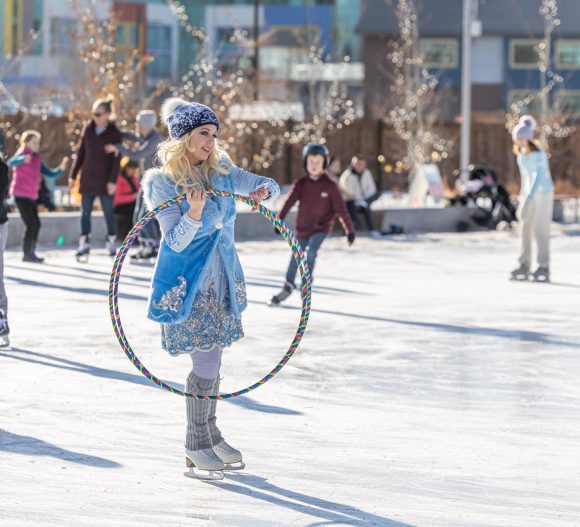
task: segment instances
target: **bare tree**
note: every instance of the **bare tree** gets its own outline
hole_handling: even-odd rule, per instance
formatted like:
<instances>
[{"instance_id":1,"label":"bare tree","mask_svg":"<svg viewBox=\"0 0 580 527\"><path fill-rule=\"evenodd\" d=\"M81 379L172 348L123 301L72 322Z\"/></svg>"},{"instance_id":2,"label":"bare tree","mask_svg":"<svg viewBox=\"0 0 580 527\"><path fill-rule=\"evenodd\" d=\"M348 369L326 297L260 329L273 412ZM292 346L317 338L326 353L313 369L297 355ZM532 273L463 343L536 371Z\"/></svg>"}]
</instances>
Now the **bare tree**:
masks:
<instances>
[{"instance_id":1,"label":"bare tree","mask_svg":"<svg viewBox=\"0 0 580 527\"><path fill-rule=\"evenodd\" d=\"M391 125L406 146L406 154L402 163L412 176L418 164L437 162L447 158L453 145L452 141L441 136L436 129L438 114L437 107L442 95L437 91L438 79L424 65L424 58L419 46L418 15L413 0L397 0L395 12L401 38L392 43L392 48L388 56L390 67L387 71L392 81L391 90L393 97L387 102L381 113L385 122ZM391 104L395 101L394 108Z\"/></svg>"}]
</instances>

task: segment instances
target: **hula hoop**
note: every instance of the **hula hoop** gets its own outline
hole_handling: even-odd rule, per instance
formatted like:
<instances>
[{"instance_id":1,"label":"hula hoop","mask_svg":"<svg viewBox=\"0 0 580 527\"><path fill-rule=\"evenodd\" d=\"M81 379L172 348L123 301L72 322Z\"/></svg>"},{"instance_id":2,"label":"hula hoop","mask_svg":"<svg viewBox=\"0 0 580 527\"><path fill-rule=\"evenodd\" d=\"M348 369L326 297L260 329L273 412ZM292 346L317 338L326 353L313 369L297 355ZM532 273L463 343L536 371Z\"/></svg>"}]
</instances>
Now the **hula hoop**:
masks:
<instances>
[{"instance_id":1,"label":"hula hoop","mask_svg":"<svg viewBox=\"0 0 580 527\"><path fill-rule=\"evenodd\" d=\"M118 298L119 281L123 263L128 252L142 228L148 223L162 210L184 200L186 195L182 195L166 201L148 213L136 223L127 236L118 251L114 262L109 285L109 306L112 323L118 341L128 358L139 371L154 384L172 393L190 398L208 400L222 400L240 396L257 388L273 378L286 364L296 350L304 334L310 313L311 299L311 277L305 256L293 233L276 213L261 205L256 208L260 214L268 219L281 233L290 246L294 258L298 264L301 277L301 288L302 306L300 319L298 327L289 349L275 367L265 376L255 383L248 387L234 392L215 395L198 395L176 389L158 378L143 365L134 352L123 329L119 313ZM223 191L213 190L208 190L205 195L212 196L230 197L256 207L256 203L251 198Z\"/></svg>"}]
</instances>

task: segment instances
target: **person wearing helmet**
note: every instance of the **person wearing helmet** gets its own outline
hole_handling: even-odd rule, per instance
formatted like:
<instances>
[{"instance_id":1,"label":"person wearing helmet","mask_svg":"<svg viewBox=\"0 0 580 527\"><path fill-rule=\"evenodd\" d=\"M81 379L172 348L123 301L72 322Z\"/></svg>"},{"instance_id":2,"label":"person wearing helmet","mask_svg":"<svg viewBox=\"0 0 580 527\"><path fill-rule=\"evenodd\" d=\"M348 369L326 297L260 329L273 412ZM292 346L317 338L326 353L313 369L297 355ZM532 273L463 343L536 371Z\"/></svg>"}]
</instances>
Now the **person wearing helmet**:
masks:
<instances>
[{"instance_id":1,"label":"person wearing helmet","mask_svg":"<svg viewBox=\"0 0 580 527\"><path fill-rule=\"evenodd\" d=\"M308 266L311 273L314 269L318 251L325 238L330 234L337 215L346 234L349 245L353 244L355 237L353 225L338 187L328 176L326 172L329 160L329 150L325 145L317 143L310 143L303 148L303 164L306 174L294 183L279 215L283 220L294 204L299 202L295 230L298 241L306 253ZM295 259L291 257L282 290L271 298L268 305L276 306L290 296L295 288L295 281L297 270L297 265Z\"/></svg>"}]
</instances>

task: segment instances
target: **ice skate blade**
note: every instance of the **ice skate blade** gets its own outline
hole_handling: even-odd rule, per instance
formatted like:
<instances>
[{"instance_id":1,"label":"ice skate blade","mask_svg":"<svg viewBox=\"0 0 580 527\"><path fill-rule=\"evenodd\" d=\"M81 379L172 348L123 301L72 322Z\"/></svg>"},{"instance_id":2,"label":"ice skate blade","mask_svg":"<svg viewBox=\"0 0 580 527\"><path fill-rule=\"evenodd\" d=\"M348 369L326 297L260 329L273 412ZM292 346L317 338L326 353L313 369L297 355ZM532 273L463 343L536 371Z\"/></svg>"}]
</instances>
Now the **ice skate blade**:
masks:
<instances>
[{"instance_id":1,"label":"ice skate blade","mask_svg":"<svg viewBox=\"0 0 580 527\"><path fill-rule=\"evenodd\" d=\"M184 476L194 479L209 481L216 481L223 480L224 476L223 471L205 471L191 467L188 471L184 472Z\"/></svg>"},{"instance_id":2,"label":"ice skate blade","mask_svg":"<svg viewBox=\"0 0 580 527\"><path fill-rule=\"evenodd\" d=\"M245 467L245 463L242 461L234 463L225 463L224 467L224 471L236 471L243 470Z\"/></svg>"},{"instance_id":3,"label":"ice skate blade","mask_svg":"<svg viewBox=\"0 0 580 527\"><path fill-rule=\"evenodd\" d=\"M510 277L510 281L520 281L524 282L529 280L529 277L527 276L520 275L518 276L512 276Z\"/></svg>"}]
</instances>

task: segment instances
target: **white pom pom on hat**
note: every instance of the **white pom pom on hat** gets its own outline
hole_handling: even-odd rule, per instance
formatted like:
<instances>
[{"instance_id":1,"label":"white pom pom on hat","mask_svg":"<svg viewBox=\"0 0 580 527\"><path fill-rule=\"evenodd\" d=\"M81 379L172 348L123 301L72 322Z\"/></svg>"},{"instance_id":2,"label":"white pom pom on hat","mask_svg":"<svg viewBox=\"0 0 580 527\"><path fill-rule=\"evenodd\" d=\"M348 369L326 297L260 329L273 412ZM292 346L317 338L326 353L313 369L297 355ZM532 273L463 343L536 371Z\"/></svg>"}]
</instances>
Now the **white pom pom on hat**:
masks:
<instances>
[{"instance_id":1,"label":"white pom pom on hat","mask_svg":"<svg viewBox=\"0 0 580 527\"><path fill-rule=\"evenodd\" d=\"M529 127L533 130L535 130L537 126L537 123L533 116L529 115L524 115L520 117L518 124L522 124Z\"/></svg>"},{"instance_id":2,"label":"white pom pom on hat","mask_svg":"<svg viewBox=\"0 0 580 527\"><path fill-rule=\"evenodd\" d=\"M177 107L181 105L187 105L188 102L178 97L171 97L173 98L166 99L163 103L161 109L161 116L162 122L166 125L168 125L168 119L174 112Z\"/></svg>"},{"instance_id":3,"label":"white pom pom on hat","mask_svg":"<svg viewBox=\"0 0 580 527\"><path fill-rule=\"evenodd\" d=\"M512 138L514 143L521 139L532 141L534 136L534 131L537 125L536 120L530 115L524 115L520 117L517 125L514 128L512 132Z\"/></svg>"}]
</instances>

